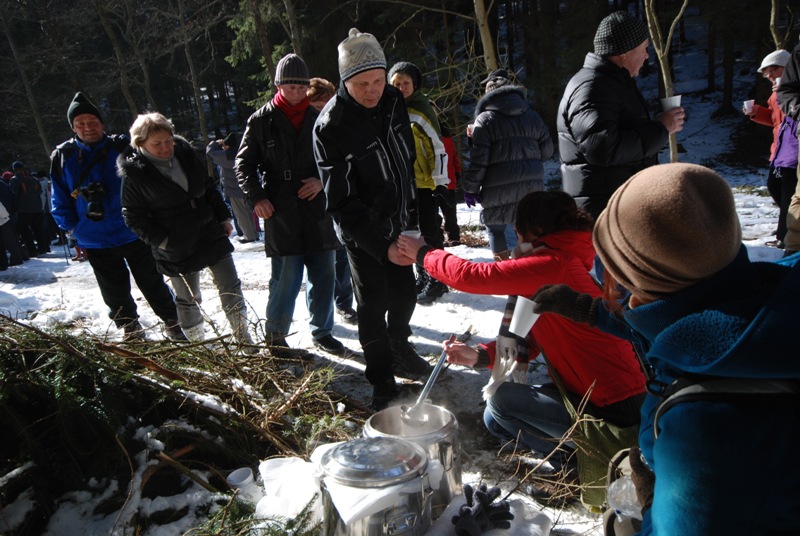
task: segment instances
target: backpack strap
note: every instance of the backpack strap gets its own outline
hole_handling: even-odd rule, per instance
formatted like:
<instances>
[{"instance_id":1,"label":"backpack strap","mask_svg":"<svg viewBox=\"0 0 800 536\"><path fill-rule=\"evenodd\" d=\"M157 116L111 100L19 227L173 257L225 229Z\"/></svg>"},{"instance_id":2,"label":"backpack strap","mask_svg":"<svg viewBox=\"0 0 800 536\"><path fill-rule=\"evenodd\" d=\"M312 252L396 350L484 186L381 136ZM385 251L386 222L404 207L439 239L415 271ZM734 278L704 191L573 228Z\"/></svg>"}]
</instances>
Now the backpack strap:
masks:
<instances>
[{"instance_id":1,"label":"backpack strap","mask_svg":"<svg viewBox=\"0 0 800 536\"><path fill-rule=\"evenodd\" d=\"M663 392L664 398L656 409L654 416L654 435L656 439L660 432L659 420L667 410L680 403L696 401L723 401L740 400L752 397L797 397L800 393L800 380L784 380L737 378L717 378L701 379L689 377L681 377L667 387Z\"/></svg>"}]
</instances>

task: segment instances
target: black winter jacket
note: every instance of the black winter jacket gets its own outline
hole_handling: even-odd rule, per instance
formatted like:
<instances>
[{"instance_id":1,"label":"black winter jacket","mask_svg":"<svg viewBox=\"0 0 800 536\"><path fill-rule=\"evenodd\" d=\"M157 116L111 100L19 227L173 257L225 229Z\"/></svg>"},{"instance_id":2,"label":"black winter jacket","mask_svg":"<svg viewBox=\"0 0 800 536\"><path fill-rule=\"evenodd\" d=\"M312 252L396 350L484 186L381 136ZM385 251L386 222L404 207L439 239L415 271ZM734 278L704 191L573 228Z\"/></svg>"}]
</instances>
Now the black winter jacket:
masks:
<instances>
[{"instance_id":1,"label":"black winter jacket","mask_svg":"<svg viewBox=\"0 0 800 536\"><path fill-rule=\"evenodd\" d=\"M582 69L575 74L567 85L559 107L557 122L563 189L574 197L579 206L584 207L596 218L605 207L614 191L635 173L658 162L658 153L668 142L669 133L662 123L651 119L644 99L628 71L593 53L588 53Z\"/></svg>"},{"instance_id":2,"label":"black winter jacket","mask_svg":"<svg viewBox=\"0 0 800 536\"><path fill-rule=\"evenodd\" d=\"M188 181L188 192L162 173L138 150L117 159L118 172L122 180L122 213L126 223L143 241L150 245L159 271L168 276L193 273L218 262L233 251L233 246L229 241L222 223L230 219L231 215L213 178L209 176L206 164L185 139L176 136L174 154L185 173ZM166 237L168 240L164 248L160 247Z\"/></svg>"},{"instance_id":3,"label":"black winter jacket","mask_svg":"<svg viewBox=\"0 0 800 536\"><path fill-rule=\"evenodd\" d=\"M366 251L380 262L388 262L388 250L401 231L418 225L418 218L414 164L416 156L413 135L403 96L397 89L387 84L381 99L375 108L367 109L357 103L347 92L342 82L336 94L323 110L314 127L314 148L320 175L324 183L328 201L327 210L332 214L340 235L345 244L354 245Z\"/></svg>"},{"instance_id":4,"label":"black winter jacket","mask_svg":"<svg viewBox=\"0 0 800 536\"><path fill-rule=\"evenodd\" d=\"M517 86L504 86L489 92L481 98L476 106L469 163L461 178L464 191L472 193L480 193L483 210L482 221L486 224L508 224L514 222L516 206L520 199L530 192L543 190L544 171L543 162L553 155L553 144L549 131L540 116L531 107L525 97L524 88Z\"/></svg>"},{"instance_id":5,"label":"black winter jacket","mask_svg":"<svg viewBox=\"0 0 800 536\"><path fill-rule=\"evenodd\" d=\"M41 197L42 188L40 182L25 171L21 171L16 173L10 181L10 187L15 197L17 204L17 212L24 214L38 214L43 212L43 203Z\"/></svg>"},{"instance_id":6,"label":"black winter jacket","mask_svg":"<svg viewBox=\"0 0 800 536\"><path fill-rule=\"evenodd\" d=\"M303 184L302 179L319 178L313 151L312 138L313 126L318 114L314 108L309 106L299 133L274 102L270 101L250 116L236 159L236 174L241 188L251 206L261 199L267 199L273 204L275 211L272 217L264 221L265 250L268 256L281 256L298 255L335 249L342 247L335 233L331 216L326 213L326 197L323 191L310 200L300 199L297 194Z\"/></svg>"}]
</instances>

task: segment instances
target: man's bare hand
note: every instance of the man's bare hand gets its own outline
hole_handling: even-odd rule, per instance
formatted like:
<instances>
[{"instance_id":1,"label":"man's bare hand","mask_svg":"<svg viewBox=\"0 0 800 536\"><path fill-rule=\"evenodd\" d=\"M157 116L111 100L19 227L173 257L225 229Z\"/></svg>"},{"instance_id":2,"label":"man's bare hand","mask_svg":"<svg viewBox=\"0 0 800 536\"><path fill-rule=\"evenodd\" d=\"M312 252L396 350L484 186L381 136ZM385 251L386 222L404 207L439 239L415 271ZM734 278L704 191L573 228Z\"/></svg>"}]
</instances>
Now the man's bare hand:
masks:
<instances>
[{"instance_id":1,"label":"man's bare hand","mask_svg":"<svg viewBox=\"0 0 800 536\"><path fill-rule=\"evenodd\" d=\"M393 242L390 246L388 252L388 257L389 261L395 264L402 266L409 266L414 264L414 259L409 257L405 255L399 250L397 242Z\"/></svg>"},{"instance_id":2,"label":"man's bare hand","mask_svg":"<svg viewBox=\"0 0 800 536\"><path fill-rule=\"evenodd\" d=\"M307 179L302 179L303 186L298 190L298 198L309 201L314 199L318 193L322 191L323 187L322 182L320 179L312 177Z\"/></svg>"},{"instance_id":3,"label":"man's bare hand","mask_svg":"<svg viewBox=\"0 0 800 536\"><path fill-rule=\"evenodd\" d=\"M254 206L254 211L258 218L269 219L275 213L274 207L271 202L267 199L261 199L256 202Z\"/></svg>"}]
</instances>

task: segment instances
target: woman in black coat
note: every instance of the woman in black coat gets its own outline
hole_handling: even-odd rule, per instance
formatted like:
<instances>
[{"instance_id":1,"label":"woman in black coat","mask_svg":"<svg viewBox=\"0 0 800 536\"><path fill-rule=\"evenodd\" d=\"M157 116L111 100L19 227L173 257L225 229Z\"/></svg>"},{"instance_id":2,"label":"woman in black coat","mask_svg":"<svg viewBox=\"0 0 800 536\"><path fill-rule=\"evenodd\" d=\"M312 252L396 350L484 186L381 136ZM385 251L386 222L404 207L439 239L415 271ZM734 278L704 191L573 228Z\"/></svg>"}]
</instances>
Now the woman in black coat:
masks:
<instances>
[{"instance_id":1,"label":"woman in black coat","mask_svg":"<svg viewBox=\"0 0 800 536\"><path fill-rule=\"evenodd\" d=\"M184 332L191 340L203 340L203 316L199 306L202 300L199 282L199 271L206 267L210 269L220 295L220 300L236 340L241 343L252 344L247 329L246 307L242 293L241 286L231 254L233 247L228 238L232 231L231 215L204 163L185 139L174 136L174 127L168 119L159 113L140 114L130 129L131 143L135 150L127 155L120 156L117 164L122 181L122 211L126 224L145 242L151 246L158 269L169 278L175 292L179 319Z\"/></svg>"}]
</instances>

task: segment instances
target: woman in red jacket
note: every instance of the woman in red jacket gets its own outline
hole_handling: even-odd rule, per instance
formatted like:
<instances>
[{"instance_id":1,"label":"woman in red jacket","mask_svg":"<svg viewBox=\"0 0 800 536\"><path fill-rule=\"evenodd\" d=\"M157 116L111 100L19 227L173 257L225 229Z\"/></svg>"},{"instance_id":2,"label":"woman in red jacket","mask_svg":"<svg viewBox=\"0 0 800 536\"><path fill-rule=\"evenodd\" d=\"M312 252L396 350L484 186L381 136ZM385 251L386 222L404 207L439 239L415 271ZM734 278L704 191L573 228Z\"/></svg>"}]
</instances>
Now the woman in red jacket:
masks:
<instances>
[{"instance_id":1,"label":"woman in red jacket","mask_svg":"<svg viewBox=\"0 0 800 536\"><path fill-rule=\"evenodd\" d=\"M431 276L460 291L478 294L520 295L530 297L544 285L562 283L595 297L603 294L589 274L595 255L592 243L592 220L590 214L578 208L572 196L560 191L529 192L517 205L515 226L520 243L509 260L494 263L472 262L426 246L423 241L404 236L399 239L399 251L423 265ZM537 356L540 349L560 378L575 407L592 387L585 413L623 427L637 425L645 390L645 379L630 343L585 324L580 324L553 313L543 313L530 332L531 356ZM550 452L573 423L555 384L536 386L504 382L487 402L484 419L489 431L502 439L521 439L528 448L543 454ZM495 344L481 345L477 350L457 342L448 348L449 361L468 366L493 366Z\"/></svg>"}]
</instances>

